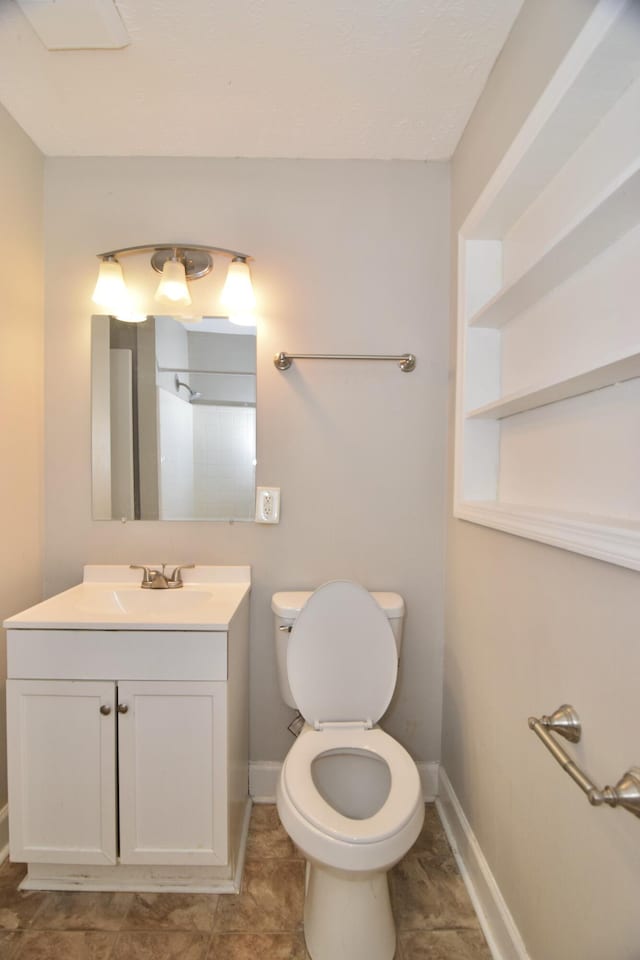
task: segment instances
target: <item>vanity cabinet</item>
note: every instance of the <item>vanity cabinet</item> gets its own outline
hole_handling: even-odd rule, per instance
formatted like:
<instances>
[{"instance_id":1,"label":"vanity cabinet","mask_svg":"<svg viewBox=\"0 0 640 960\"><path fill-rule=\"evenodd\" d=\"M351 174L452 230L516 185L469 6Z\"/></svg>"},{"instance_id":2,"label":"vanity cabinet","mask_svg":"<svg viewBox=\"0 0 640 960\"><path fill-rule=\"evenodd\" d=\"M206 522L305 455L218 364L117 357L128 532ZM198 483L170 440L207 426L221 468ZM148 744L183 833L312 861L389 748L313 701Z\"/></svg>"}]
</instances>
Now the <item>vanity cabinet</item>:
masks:
<instances>
[{"instance_id":1,"label":"vanity cabinet","mask_svg":"<svg viewBox=\"0 0 640 960\"><path fill-rule=\"evenodd\" d=\"M251 805L248 790L248 675L249 567L203 567L185 572L194 578L179 591L140 590L139 572L120 567L86 567L83 583L7 620L7 696L10 857L29 866L21 889L234 892L239 891Z\"/></svg>"},{"instance_id":2,"label":"vanity cabinet","mask_svg":"<svg viewBox=\"0 0 640 960\"><path fill-rule=\"evenodd\" d=\"M14 860L45 863L121 864L226 864L227 860L226 719L226 682L8 680L10 764L11 853Z\"/></svg>"}]
</instances>

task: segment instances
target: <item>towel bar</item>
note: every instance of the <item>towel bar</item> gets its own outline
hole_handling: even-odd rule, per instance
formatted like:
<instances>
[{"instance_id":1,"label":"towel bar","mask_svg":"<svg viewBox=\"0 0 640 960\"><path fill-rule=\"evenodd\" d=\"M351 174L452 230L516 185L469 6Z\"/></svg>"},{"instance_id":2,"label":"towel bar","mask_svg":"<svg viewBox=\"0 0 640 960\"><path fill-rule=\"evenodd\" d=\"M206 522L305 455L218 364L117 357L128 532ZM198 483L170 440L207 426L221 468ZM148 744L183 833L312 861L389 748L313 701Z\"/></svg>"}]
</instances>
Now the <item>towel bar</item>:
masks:
<instances>
[{"instance_id":1,"label":"towel bar","mask_svg":"<svg viewBox=\"0 0 640 960\"><path fill-rule=\"evenodd\" d=\"M294 359L335 360L357 360L380 361L395 361L403 372L412 372L416 365L416 358L413 354L393 355L358 355L336 354L293 354L281 352L274 356L274 364L276 368L282 371L289 369Z\"/></svg>"},{"instance_id":2,"label":"towel bar","mask_svg":"<svg viewBox=\"0 0 640 960\"><path fill-rule=\"evenodd\" d=\"M571 705L565 703L549 716L545 715L539 718L530 717L528 721L529 728L536 734L563 769L583 791L592 805L597 806L604 804L614 807L620 806L640 818L640 768L634 766L627 771L614 787L606 786L601 789L583 772L551 734L555 733L571 742L578 743L581 738L581 724L577 713Z\"/></svg>"}]
</instances>

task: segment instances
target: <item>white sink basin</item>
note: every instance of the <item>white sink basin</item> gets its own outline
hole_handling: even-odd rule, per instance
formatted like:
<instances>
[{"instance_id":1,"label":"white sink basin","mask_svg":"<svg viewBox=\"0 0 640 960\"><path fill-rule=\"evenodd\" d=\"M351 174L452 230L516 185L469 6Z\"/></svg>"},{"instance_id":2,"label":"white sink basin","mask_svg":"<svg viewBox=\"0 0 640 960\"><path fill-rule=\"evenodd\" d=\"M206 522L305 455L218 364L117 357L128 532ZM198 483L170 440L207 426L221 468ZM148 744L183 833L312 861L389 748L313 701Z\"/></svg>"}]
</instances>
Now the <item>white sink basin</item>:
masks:
<instances>
[{"instance_id":1,"label":"white sink basin","mask_svg":"<svg viewBox=\"0 0 640 960\"><path fill-rule=\"evenodd\" d=\"M163 618L199 614L209 619L213 607L217 601L216 591L210 587L201 588L192 586L169 590L155 590L124 586L100 585L82 585L73 601L75 610L83 614L111 617L118 617L122 615L155 619L159 616Z\"/></svg>"},{"instance_id":2,"label":"white sink basin","mask_svg":"<svg viewBox=\"0 0 640 960\"><path fill-rule=\"evenodd\" d=\"M250 586L250 567L201 567L183 572L185 586L177 589L141 589L140 573L124 567L104 567L88 566L82 583L18 614L5 621L4 626L9 629L69 629L226 630L235 611Z\"/></svg>"}]
</instances>

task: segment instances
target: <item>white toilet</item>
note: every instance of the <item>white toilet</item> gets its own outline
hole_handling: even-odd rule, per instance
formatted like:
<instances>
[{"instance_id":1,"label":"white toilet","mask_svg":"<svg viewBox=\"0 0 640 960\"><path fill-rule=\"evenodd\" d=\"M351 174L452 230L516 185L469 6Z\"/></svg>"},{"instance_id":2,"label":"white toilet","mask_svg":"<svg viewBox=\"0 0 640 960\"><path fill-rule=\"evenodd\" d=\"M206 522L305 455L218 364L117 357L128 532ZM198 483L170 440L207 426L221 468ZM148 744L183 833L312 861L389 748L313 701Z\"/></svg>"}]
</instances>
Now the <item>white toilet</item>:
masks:
<instances>
[{"instance_id":1,"label":"white toilet","mask_svg":"<svg viewBox=\"0 0 640 960\"><path fill-rule=\"evenodd\" d=\"M284 701L298 709L307 723L285 759L277 787L277 807L286 831L308 859L304 921L306 945L313 960L392 960L395 950L395 929L389 897L387 870L405 855L418 836L425 816L419 775L414 761L401 745L375 725L389 705L395 687L404 609L402 598L393 593L370 594L360 585L347 581L333 581L311 593L280 593L273 595L272 608L276 616L276 646L279 678Z\"/></svg>"}]
</instances>

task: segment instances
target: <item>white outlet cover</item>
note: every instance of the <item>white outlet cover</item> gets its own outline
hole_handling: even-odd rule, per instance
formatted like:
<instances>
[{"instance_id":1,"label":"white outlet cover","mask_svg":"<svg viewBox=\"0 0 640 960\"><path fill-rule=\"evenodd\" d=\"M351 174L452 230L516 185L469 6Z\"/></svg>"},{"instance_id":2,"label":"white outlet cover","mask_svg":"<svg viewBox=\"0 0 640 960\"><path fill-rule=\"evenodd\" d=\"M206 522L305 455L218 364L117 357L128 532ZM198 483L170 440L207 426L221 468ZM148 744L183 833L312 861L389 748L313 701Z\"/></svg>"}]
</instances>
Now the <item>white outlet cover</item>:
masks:
<instances>
[{"instance_id":1,"label":"white outlet cover","mask_svg":"<svg viewBox=\"0 0 640 960\"><path fill-rule=\"evenodd\" d=\"M256 487L256 507L255 518L256 522L272 524L279 524L280 512L280 488L272 487Z\"/></svg>"}]
</instances>

